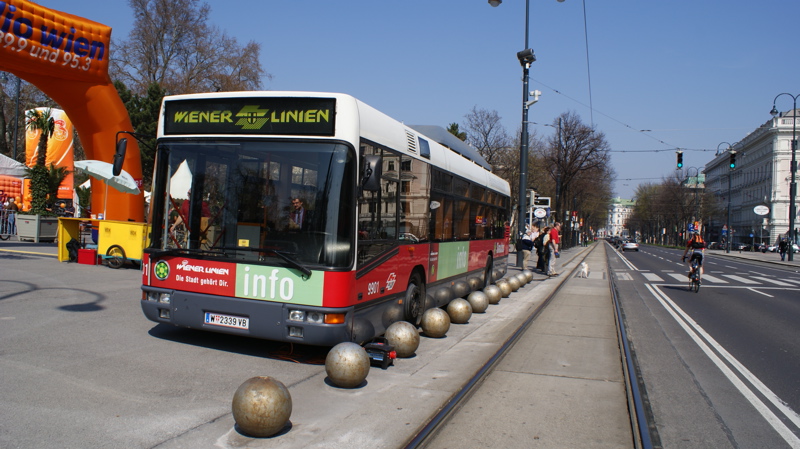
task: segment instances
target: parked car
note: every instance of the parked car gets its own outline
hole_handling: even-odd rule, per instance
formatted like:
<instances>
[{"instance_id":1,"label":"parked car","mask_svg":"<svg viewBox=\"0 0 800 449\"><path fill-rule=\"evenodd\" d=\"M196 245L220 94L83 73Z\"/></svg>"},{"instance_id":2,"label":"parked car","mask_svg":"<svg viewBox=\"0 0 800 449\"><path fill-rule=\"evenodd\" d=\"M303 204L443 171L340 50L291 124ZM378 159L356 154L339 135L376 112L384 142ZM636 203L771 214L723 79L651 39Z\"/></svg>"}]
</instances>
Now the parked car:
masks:
<instances>
[{"instance_id":1,"label":"parked car","mask_svg":"<svg viewBox=\"0 0 800 449\"><path fill-rule=\"evenodd\" d=\"M772 244L767 246L766 250L770 252L776 252L778 248L776 245Z\"/></svg>"},{"instance_id":2,"label":"parked car","mask_svg":"<svg viewBox=\"0 0 800 449\"><path fill-rule=\"evenodd\" d=\"M639 251L639 244L634 240L627 240L622 244L622 248L621 248L623 252L628 250Z\"/></svg>"},{"instance_id":3,"label":"parked car","mask_svg":"<svg viewBox=\"0 0 800 449\"><path fill-rule=\"evenodd\" d=\"M721 249L723 248L719 242L709 242L707 249Z\"/></svg>"}]
</instances>

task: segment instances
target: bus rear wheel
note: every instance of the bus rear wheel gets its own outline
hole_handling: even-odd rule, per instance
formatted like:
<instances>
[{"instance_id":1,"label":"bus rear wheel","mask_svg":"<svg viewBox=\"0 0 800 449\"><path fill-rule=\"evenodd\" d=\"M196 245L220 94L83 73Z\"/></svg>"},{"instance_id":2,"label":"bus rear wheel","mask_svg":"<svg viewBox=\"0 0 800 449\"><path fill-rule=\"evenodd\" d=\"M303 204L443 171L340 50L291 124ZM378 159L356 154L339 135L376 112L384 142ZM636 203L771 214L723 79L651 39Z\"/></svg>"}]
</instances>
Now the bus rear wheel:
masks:
<instances>
[{"instance_id":1,"label":"bus rear wheel","mask_svg":"<svg viewBox=\"0 0 800 449\"><path fill-rule=\"evenodd\" d=\"M414 273L411 278L405 294L404 303L404 319L414 325L419 326L421 322L422 315L424 311L425 297L425 285L418 274Z\"/></svg>"},{"instance_id":2,"label":"bus rear wheel","mask_svg":"<svg viewBox=\"0 0 800 449\"><path fill-rule=\"evenodd\" d=\"M489 254L487 261L487 263L484 274L484 283L483 288L487 287L493 283L493 257Z\"/></svg>"}]
</instances>

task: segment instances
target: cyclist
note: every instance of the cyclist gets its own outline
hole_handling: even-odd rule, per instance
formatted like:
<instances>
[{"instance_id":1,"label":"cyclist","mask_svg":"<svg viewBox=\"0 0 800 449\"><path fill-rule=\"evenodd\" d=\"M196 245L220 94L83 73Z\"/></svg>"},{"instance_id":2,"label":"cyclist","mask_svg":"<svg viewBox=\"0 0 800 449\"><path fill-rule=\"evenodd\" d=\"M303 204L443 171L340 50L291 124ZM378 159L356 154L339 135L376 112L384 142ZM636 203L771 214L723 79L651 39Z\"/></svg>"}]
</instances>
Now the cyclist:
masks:
<instances>
[{"instance_id":1,"label":"cyclist","mask_svg":"<svg viewBox=\"0 0 800 449\"><path fill-rule=\"evenodd\" d=\"M690 268L693 261L697 260L699 272L698 277L698 284L702 276L703 270L702 265L703 267L704 250L706 245L699 233L693 232L691 237L687 243L685 250L682 257L682 261L686 262L687 255L691 249L691 255L689 259ZM691 268L688 276L691 277Z\"/></svg>"}]
</instances>

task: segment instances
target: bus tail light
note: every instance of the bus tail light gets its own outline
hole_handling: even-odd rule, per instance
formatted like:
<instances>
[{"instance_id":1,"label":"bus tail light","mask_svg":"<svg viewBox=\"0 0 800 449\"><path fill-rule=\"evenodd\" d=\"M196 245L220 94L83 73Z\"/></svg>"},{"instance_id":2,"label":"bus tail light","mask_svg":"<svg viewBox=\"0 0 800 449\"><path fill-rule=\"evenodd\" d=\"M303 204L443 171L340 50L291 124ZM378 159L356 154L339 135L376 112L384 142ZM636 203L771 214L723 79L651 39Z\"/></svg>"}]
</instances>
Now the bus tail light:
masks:
<instances>
[{"instance_id":1,"label":"bus tail light","mask_svg":"<svg viewBox=\"0 0 800 449\"><path fill-rule=\"evenodd\" d=\"M328 313L330 314L325 314L324 321L325 324L343 324L345 321L345 314L341 313Z\"/></svg>"}]
</instances>

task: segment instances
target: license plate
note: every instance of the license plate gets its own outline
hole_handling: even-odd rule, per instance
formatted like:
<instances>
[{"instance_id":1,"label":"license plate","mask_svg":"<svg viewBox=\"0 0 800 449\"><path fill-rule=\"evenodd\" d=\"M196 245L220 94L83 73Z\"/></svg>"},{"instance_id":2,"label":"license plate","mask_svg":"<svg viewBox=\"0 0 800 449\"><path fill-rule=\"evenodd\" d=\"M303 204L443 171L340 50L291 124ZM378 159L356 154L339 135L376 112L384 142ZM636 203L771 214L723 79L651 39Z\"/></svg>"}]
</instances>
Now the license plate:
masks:
<instances>
[{"instance_id":1,"label":"license plate","mask_svg":"<svg viewBox=\"0 0 800 449\"><path fill-rule=\"evenodd\" d=\"M249 319L245 317L240 317L221 314L205 313L205 323L208 324L217 326L228 327L239 329L249 329Z\"/></svg>"}]
</instances>

